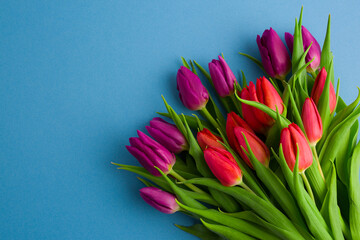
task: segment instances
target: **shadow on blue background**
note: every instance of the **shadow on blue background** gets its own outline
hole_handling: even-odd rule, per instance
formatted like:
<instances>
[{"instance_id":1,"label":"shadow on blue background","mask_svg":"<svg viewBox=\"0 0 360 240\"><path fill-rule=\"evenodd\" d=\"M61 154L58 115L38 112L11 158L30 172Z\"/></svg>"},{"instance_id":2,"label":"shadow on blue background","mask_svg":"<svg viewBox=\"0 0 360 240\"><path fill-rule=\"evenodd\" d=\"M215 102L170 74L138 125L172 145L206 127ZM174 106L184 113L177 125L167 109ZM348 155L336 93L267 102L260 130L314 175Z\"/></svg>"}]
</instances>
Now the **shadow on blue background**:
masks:
<instances>
[{"instance_id":1,"label":"shadow on blue background","mask_svg":"<svg viewBox=\"0 0 360 240\"><path fill-rule=\"evenodd\" d=\"M105 1L7 1L0 9L1 28L0 49L0 137L0 207L0 239L195 239L193 237L176 229L174 223L189 225L194 221L180 214L169 215L161 214L144 203L137 192L142 186L133 174L118 170L109 163L113 161L128 164L137 164L135 159L124 149L129 137L136 135L136 129L144 130L150 119L156 116L155 111L165 111L160 94L164 94L168 102L179 112L188 112L178 100L175 80L176 72L180 65L180 56L194 59L204 66L221 52L225 54L227 61L237 75L243 69L248 80L254 80L262 74L256 66L236 53L241 50L259 58L255 37L266 28L273 27L282 38L285 31L293 31L294 20L298 15L302 4L304 4L304 24L322 44L328 15L332 13L332 47L335 58L335 75L341 78L341 95L349 103L357 94L359 60L360 50L358 46L360 20L358 14L360 5L359 1L348 1L347 5L339 1L329 1L322 3L307 1L292 3L281 1L266 3L262 1L205 1Z\"/></svg>"}]
</instances>

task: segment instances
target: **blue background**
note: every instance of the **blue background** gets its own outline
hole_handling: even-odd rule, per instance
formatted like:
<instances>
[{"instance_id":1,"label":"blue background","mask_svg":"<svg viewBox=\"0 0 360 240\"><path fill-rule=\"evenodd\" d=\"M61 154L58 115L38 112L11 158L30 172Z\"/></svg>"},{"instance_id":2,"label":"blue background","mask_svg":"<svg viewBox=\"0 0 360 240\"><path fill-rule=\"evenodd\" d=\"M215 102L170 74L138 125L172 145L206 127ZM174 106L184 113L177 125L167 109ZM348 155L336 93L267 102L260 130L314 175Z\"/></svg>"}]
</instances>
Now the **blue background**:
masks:
<instances>
[{"instance_id":1,"label":"blue background","mask_svg":"<svg viewBox=\"0 0 360 240\"><path fill-rule=\"evenodd\" d=\"M111 161L137 165L136 161L125 149L129 137L136 135L136 129L145 130L145 126L155 115L155 111L165 111L160 94L164 94L169 103L179 112L187 112L178 99L175 78L177 69L181 66L180 56L194 59L204 66L222 51L236 75L241 68L251 81L262 74L255 65L236 53L241 50L259 58L255 37L271 26L283 37L285 31L293 32L294 20L299 15L300 7L304 5L303 23L322 44L324 37L328 14L332 13L332 48L335 58L335 76L342 78L340 94L349 103L357 94L360 49L358 41L360 36L359 1L323 1L273 1L269 3L262 1L64 1L31 1L2 1L0 11L0 183L0 239L196 239L174 227L173 223L189 225L194 221L180 214L165 215L144 204L137 191L143 186L133 174L118 170L110 164Z\"/></svg>"}]
</instances>

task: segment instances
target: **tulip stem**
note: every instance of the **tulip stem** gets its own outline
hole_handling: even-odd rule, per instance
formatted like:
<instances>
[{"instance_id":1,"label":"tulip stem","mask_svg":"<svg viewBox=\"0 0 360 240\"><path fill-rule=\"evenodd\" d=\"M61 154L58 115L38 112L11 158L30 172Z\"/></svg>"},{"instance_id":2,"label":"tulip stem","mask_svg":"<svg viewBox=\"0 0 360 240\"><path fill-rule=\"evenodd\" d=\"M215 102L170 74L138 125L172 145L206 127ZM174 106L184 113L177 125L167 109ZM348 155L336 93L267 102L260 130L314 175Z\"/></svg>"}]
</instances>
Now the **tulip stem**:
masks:
<instances>
[{"instance_id":1,"label":"tulip stem","mask_svg":"<svg viewBox=\"0 0 360 240\"><path fill-rule=\"evenodd\" d=\"M305 172L304 172L300 173L300 174L303 180L308 193L309 193L310 196L313 201L315 202L315 200L310 184L305 174Z\"/></svg>"},{"instance_id":2,"label":"tulip stem","mask_svg":"<svg viewBox=\"0 0 360 240\"><path fill-rule=\"evenodd\" d=\"M230 97L235 106L236 109L239 115L242 117L242 113L241 106L239 102L236 98L234 94L233 93Z\"/></svg>"},{"instance_id":3,"label":"tulip stem","mask_svg":"<svg viewBox=\"0 0 360 240\"><path fill-rule=\"evenodd\" d=\"M322 170L318 156L316 149L316 147L315 146L311 146L311 149L314 157L317 163L318 167L318 169L324 181L325 181L324 175Z\"/></svg>"},{"instance_id":4,"label":"tulip stem","mask_svg":"<svg viewBox=\"0 0 360 240\"><path fill-rule=\"evenodd\" d=\"M210 122L215 128L216 129L222 129L220 125L218 123L212 116L206 108L205 106L204 108L203 108L200 110L201 112L208 121L210 121Z\"/></svg>"},{"instance_id":5,"label":"tulip stem","mask_svg":"<svg viewBox=\"0 0 360 240\"><path fill-rule=\"evenodd\" d=\"M317 76L318 75L314 72L316 71L312 72L311 73L312 76L315 80Z\"/></svg>"},{"instance_id":6,"label":"tulip stem","mask_svg":"<svg viewBox=\"0 0 360 240\"><path fill-rule=\"evenodd\" d=\"M184 183L185 187L186 185L187 187L195 192L203 194L205 194L205 192L192 184L188 183ZM170 174L175 178L181 182L185 182L187 180L184 178L176 172L173 170L171 170Z\"/></svg>"},{"instance_id":7,"label":"tulip stem","mask_svg":"<svg viewBox=\"0 0 360 240\"><path fill-rule=\"evenodd\" d=\"M255 194L256 195L251 189L252 188L248 187L243 181L238 185L242 187L243 187L243 188L251 193Z\"/></svg>"}]
</instances>

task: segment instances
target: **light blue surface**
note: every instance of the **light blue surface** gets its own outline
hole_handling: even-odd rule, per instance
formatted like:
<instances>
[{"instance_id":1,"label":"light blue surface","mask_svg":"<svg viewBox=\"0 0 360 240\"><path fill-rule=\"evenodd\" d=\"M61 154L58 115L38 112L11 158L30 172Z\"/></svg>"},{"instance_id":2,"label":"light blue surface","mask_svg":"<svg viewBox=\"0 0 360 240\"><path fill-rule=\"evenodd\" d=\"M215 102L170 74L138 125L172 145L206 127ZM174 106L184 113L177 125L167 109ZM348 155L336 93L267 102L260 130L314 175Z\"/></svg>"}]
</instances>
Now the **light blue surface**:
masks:
<instances>
[{"instance_id":1,"label":"light blue surface","mask_svg":"<svg viewBox=\"0 0 360 240\"><path fill-rule=\"evenodd\" d=\"M161 214L144 203L137 192L143 186L132 173L116 170L111 161L137 165L136 160L124 149L129 137L136 135L136 129L145 130L145 126L157 111L165 111L160 94L164 94L169 103L180 112L187 112L177 98L175 75L180 65L180 56L194 59L204 66L222 51L237 76L240 69L244 70L248 79L253 80L262 74L256 66L236 53L241 50L259 58L255 37L266 28L273 27L282 38L285 31L293 32L294 20L304 4L304 25L309 29L322 45L328 14L332 13L332 48L335 58L335 76L342 78L340 94L348 102L355 98L359 83L360 54L359 41L360 1L325 1L321 3L314 1L274 1L270 4L262 1L57 1L3 1L0 10L0 176L0 239L196 239L175 228L174 223L189 225L194 221L180 214L169 215Z\"/></svg>"}]
</instances>

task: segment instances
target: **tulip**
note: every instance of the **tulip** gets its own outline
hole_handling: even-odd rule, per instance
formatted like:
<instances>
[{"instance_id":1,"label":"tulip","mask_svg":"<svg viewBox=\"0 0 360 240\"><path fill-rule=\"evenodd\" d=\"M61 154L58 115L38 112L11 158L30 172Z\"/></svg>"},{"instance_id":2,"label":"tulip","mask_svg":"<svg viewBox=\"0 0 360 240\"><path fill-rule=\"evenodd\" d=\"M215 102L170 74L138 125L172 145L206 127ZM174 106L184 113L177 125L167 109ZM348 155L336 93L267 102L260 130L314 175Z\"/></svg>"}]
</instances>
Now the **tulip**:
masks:
<instances>
[{"instance_id":1,"label":"tulip","mask_svg":"<svg viewBox=\"0 0 360 240\"><path fill-rule=\"evenodd\" d=\"M229 143L231 147L235 149L237 141L236 141L234 132L234 128L239 126L244 128L253 133L254 133L252 129L249 126L242 118L235 113L234 112L230 112L229 114L228 112L226 123L226 132L228 140Z\"/></svg>"},{"instance_id":2,"label":"tulip","mask_svg":"<svg viewBox=\"0 0 360 240\"><path fill-rule=\"evenodd\" d=\"M232 186L240 184L242 181L242 173L240 169L232 155L227 151L223 149L219 148L210 147L204 150L204 157L207 164L214 175L220 181L222 185L227 186Z\"/></svg>"},{"instance_id":3,"label":"tulip","mask_svg":"<svg viewBox=\"0 0 360 240\"><path fill-rule=\"evenodd\" d=\"M200 146L203 151L208 147L212 147L221 148L225 150L227 149L220 143L217 141L223 141L222 138L215 135L208 130L209 129L204 128L203 130L198 132L197 135L197 139Z\"/></svg>"},{"instance_id":4,"label":"tulip","mask_svg":"<svg viewBox=\"0 0 360 240\"><path fill-rule=\"evenodd\" d=\"M297 153L299 156L299 172L301 173L305 171L309 167L312 165L313 159L312 152L308 143L305 136L299 127L295 123L291 123L287 128L282 129L280 136L280 143L282 146L285 159L289 167L293 172L296 161ZM299 153L297 150L297 145L299 149Z\"/></svg>"},{"instance_id":5,"label":"tulip","mask_svg":"<svg viewBox=\"0 0 360 240\"><path fill-rule=\"evenodd\" d=\"M317 76L311 92L311 97L314 101L316 105L318 105L320 97L323 92L324 87L327 76L327 71L326 73L325 67L323 67ZM335 92L334 87L331 81L330 80L329 97L329 102L330 112L332 113L335 109L337 101Z\"/></svg>"},{"instance_id":6,"label":"tulip","mask_svg":"<svg viewBox=\"0 0 360 240\"><path fill-rule=\"evenodd\" d=\"M269 81L264 77L262 77L258 79L257 78L256 89L254 83L250 82L249 86L243 89L240 94L240 97L246 100L255 101L263 104L276 111L276 106L279 111L280 115L284 109L283 102L280 96L276 90ZM274 124L274 120L264 112L254 107L248 105L242 102L242 107L243 115L245 120L255 132L265 134L269 127L270 127Z\"/></svg>"},{"instance_id":7,"label":"tulip","mask_svg":"<svg viewBox=\"0 0 360 240\"><path fill-rule=\"evenodd\" d=\"M176 197L174 195L167 192L161 190L155 187L147 187L140 189L140 195L146 203L163 213L167 214L171 214L176 212L180 210L180 206L175 201Z\"/></svg>"},{"instance_id":8,"label":"tulip","mask_svg":"<svg viewBox=\"0 0 360 240\"><path fill-rule=\"evenodd\" d=\"M314 58L314 59L307 68L308 73L309 72L313 72L317 70L319 68L321 59L321 48L318 42L317 41L307 29L303 26L302 27L302 36L304 52L311 44L312 43L311 47L308 52L305 58L306 63L310 61ZM293 52L293 37L294 36L287 32L285 34L285 40L288 47L291 53Z\"/></svg>"},{"instance_id":9,"label":"tulip","mask_svg":"<svg viewBox=\"0 0 360 240\"><path fill-rule=\"evenodd\" d=\"M177 88L179 92L179 96L184 106L191 110L199 110L205 107L209 99L209 95L207 90L202 84L199 77L186 67L182 66L177 73Z\"/></svg>"},{"instance_id":10,"label":"tulip","mask_svg":"<svg viewBox=\"0 0 360 240\"><path fill-rule=\"evenodd\" d=\"M253 133L241 127L235 127L234 132L237 141L237 145L236 149L239 154L246 163L252 168L254 168L253 167L250 160L244 151L249 152L249 150L247 147L246 142L244 136L244 134L246 138L252 151L259 162L261 163L266 167L270 166L269 165L270 158L270 154L269 150L265 144ZM244 147L245 151L243 149Z\"/></svg>"},{"instance_id":11,"label":"tulip","mask_svg":"<svg viewBox=\"0 0 360 240\"><path fill-rule=\"evenodd\" d=\"M265 30L261 38L258 34L257 38L257 42L261 57L263 65L265 70L271 77L280 79L284 79L289 72L291 68L291 61L289 55L285 46L276 32L271 28L269 30Z\"/></svg>"},{"instance_id":12,"label":"tulip","mask_svg":"<svg viewBox=\"0 0 360 240\"><path fill-rule=\"evenodd\" d=\"M302 118L303 123L306 134L309 141L310 145L315 146L317 142L321 139L323 131L322 128L322 121L316 106L314 102L311 98L307 98L304 103L303 105L301 118Z\"/></svg>"},{"instance_id":13,"label":"tulip","mask_svg":"<svg viewBox=\"0 0 360 240\"><path fill-rule=\"evenodd\" d=\"M166 148L171 152L175 153L179 153L183 151L188 149L188 144L183 134L179 131L175 125L169 123L158 117L154 118L150 121L150 126L146 126L146 128L150 135L158 142Z\"/></svg>"},{"instance_id":14,"label":"tulip","mask_svg":"<svg viewBox=\"0 0 360 240\"><path fill-rule=\"evenodd\" d=\"M210 73L214 87L217 92L221 97L225 97L233 94L234 92L234 84L236 81L236 79L233 73L225 61L221 56L219 56L219 60L214 59L208 64Z\"/></svg>"},{"instance_id":15,"label":"tulip","mask_svg":"<svg viewBox=\"0 0 360 240\"><path fill-rule=\"evenodd\" d=\"M136 158L143 167L149 171L152 175L157 176L161 176L160 172L154 167L156 166L166 174L167 174L171 171L173 166L175 163L175 158L174 154L169 152L166 148L145 134L140 131L138 131L139 138L132 137L129 140L131 146L126 146L127 150Z\"/></svg>"}]
</instances>

